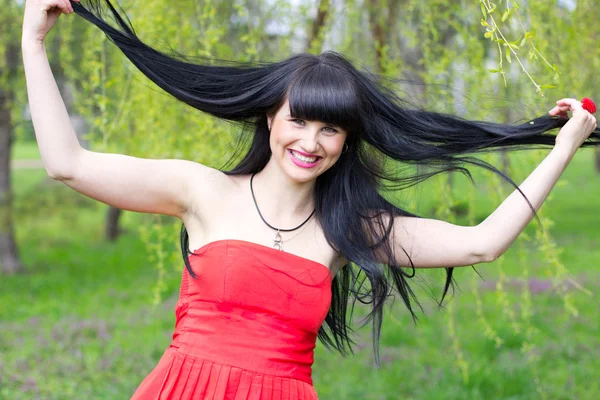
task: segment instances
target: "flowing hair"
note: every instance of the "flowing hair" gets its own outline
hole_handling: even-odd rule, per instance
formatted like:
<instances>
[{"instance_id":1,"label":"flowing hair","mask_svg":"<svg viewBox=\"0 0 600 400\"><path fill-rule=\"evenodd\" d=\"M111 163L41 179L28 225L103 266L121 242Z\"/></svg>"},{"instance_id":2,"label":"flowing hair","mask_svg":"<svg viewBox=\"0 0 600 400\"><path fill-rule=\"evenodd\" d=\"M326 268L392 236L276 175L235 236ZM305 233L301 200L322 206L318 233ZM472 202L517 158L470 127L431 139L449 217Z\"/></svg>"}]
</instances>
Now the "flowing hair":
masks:
<instances>
[{"instance_id":1,"label":"flowing hair","mask_svg":"<svg viewBox=\"0 0 600 400\"><path fill-rule=\"evenodd\" d=\"M330 246L352 263L342 268L333 279L331 307L317 336L327 348L334 348L344 355L352 353L351 320L356 301L372 306L363 324L372 322L375 362L379 364L379 343L384 303L395 289L415 320L413 302L420 306L407 281L415 275L414 265L396 265L392 231L395 216L419 217L393 205L380 194L381 189L405 189L442 172L459 171L472 178L465 164L482 167L499 175L523 194L535 216L535 210L516 184L507 176L490 164L471 155L497 149L515 149L555 145L555 136L546 133L565 124L568 119L545 115L518 125L466 120L455 116L411 108L390 89L382 84L381 77L359 71L343 55L330 51L318 55L298 54L281 61L247 63L200 58L205 64L191 63L176 55L167 55L143 43L136 35L128 18L107 0L91 0L86 8L79 3L71 2L76 13L101 29L120 49L138 69L161 88L179 100L201 111L226 120L239 123L253 132L250 149L236 166L224 173L234 175L257 173L264 168L271 156L267 120L287 99L293 117L330 123L346 129L348 148L331 168L317 178L314 193L316 216ZM403 176L384 167L386 158L428 168ZM189 274L196 277L188 259L190 254L188 233L182 224L180 240L182 256ZM446 268L446 278L440 304L453 284L452 268ZM597 129L581 146L600 146L600 133ZM375 251L385 255L386 264L375 257ZM107 18L115 22L116 26L106 23ZM410 253L402 247L402 251L410 259ZM352 307L348 310L350 296Z\"/></svg>"}]
</instances>

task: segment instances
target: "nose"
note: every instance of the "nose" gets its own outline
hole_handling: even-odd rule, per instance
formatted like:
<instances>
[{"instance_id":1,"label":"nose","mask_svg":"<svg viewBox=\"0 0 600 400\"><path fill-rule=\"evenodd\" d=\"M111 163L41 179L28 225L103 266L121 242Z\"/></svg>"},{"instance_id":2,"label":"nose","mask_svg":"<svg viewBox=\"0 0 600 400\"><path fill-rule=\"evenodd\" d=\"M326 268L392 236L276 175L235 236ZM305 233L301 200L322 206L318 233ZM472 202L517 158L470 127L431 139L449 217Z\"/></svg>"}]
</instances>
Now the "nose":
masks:
<instances>
[{"instance_id":1,"label":"nose","mask_svg":"<svg viewBox=\"0 0 600 400\"><path fill-rule=\"evenodd\" d=\"M317 152L319 148L319 144L318 140L319 136L319 132L318 128L313 128L306 131L306 134L301 142L302 151L313 154Z\"/></svg>"}]
</instances>

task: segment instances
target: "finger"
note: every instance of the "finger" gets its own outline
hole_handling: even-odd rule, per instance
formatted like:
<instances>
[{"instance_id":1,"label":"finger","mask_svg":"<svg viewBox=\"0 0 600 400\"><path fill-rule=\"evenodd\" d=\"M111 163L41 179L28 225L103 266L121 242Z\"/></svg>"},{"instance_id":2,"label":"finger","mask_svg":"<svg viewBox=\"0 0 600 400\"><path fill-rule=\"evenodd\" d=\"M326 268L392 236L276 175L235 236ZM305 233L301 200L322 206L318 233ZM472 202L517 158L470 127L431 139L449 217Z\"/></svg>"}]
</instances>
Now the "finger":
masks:
<instances>
[{"instance_id":1,"label":"finger","mask_svg":"<svg viewBox=\"0 0 600 400\"><path fill-rule=\"evenodd\" d=\"M582 105L580 101L576 99L572 98L567 98L557 101L557 105L561 107L568 107L570 111L574 111L576 108L580 108Z\"/></svg>"},{"instance_id":2,"label":"finger","mask_svg":"<svg viewBox=\"0 0 600 400\"><path fill-rule=\"evenodd\" d=\"M53 0L45 2L42 6L40 11L43 11L48 12L56 8L58 8L61 12L66 13L68 13L68 8L69 7L64 4L64 0Z\"/></svg>"},{"instance_id":3,"label":"finger","mask_svg":"<svg viewBox=\"0 0 600 400\"><path fill-rule=\"evenodd\" d=\"M64 12L68 14L68 13L72 13L73 11L71 4L69 0L62 0L63 7L62 8Z\"/></svg>"},{"instance_id":4,"label":"finger","mask_svg":"<svg viewBox=\"0 0 600 400\"><path fill-rule=\"evenodd\" d=\"M554 111L563 112L568 111L570 110L570 106L566 105L558 105L551 109L553 110L550 111Z\"/></svg>"},{"instance_id":5,"label":"finger","mask_svg":"<svg viewBox=\"0 0 600 400\"><path fill-rule=\"evenodd\" d=\"M567 98L557 101L557 105L560 107L567 107L567 109L571 109L577 105L575 104L579 101L576 99L570 98Z\"/></svg>"},{"instance_id":6,"label":"finger","mask_svg":"<svg viewBox=\"0 0 600 400\"><path fill-rule=\"evenodd\" d=\"M47 3L48 5L48 10L53 8L57 8L61 13L68 14L70 13L70 3L66 0L52 0Z\"/></svg>"},{"instance_id":7,"label":"finger","mask_svg":"<svg viewBox=\"0 0 600 400\"><path fill-rule=\"evenodd\" d=\"M557 106L553 108L549 111L550 116L551 115L557 115L561 113L562 111L560 107L558 106Z\"/></svg>"},{"instance_id":8,"label":"finger","mask_svg":"<svg viewBox=\"0 0 600 400\"><path fill-rule=\"evenodd\" d=\"M554 108L549 111L549 115L554 116L559 116L563 118L568 118L568 117L567 111L571 110L569 106L555 106Z\"/></svg>"},{"instance_id":9,"label":"finger","mask_svg":"<svg viewBox=\"0 0 600 400\"><path fill-rule=\"evenodd\" d=\"M45 3L40 7L40 11L47 12L54 7L54 5L50 3Z\"/></svg>"},{"instance_id":10,"label":"finger","mask_svg":"<svg viewBox=\"0 0 600 400\"><path fill-rule=\"evenodd\" d=\"M558 100L556 103L560 105L570 104L571 103L575 101L577 101L577 99L573 98L565 98Z\"/></svg>"}]
</instances>

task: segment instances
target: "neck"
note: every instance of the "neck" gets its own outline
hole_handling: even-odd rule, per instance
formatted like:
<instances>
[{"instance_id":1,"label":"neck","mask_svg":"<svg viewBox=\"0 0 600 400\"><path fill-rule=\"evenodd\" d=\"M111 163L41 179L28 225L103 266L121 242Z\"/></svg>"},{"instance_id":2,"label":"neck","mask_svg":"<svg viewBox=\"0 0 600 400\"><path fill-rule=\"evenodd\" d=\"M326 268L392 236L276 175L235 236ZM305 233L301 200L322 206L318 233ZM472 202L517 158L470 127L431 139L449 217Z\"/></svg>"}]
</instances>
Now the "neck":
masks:
<instances>
[{"instance_id":1,"label":"neck","mask_svg":"<svg viewBox=\"0 0 600 400\"><path fill-rule=\"evenodd\" d=\"M315 180L307 182L301 182L293 181L278 168L270 162L265 168L254 176L252 185L256 201L264 218L273 226L284 229L292 228L305 220L311 214L314 209L314 192Z\"/></svg>"}]
</instances>

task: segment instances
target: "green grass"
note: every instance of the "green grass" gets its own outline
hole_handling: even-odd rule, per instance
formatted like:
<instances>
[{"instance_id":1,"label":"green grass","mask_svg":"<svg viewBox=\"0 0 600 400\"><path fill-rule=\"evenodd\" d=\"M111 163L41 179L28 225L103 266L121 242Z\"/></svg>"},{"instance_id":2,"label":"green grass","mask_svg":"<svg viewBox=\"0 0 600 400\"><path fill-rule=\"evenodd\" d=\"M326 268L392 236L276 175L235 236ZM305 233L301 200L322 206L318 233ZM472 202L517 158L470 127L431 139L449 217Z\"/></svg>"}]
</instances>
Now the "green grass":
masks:
<instances>
[{"instance_id":1,"label":"green grass","mask_svg":"<svg viewBox=\"0 0 600 400\"><path fill-rule=\"evenodd\" d=\"M17 160L22 159L41 159L37 142L33 141L28 141L24 142L20 142L13 146L12 149L11 159Z\"/></svg>"},{"instance_id":2,"label":"green grass","mask_svg":"<svg viewBox=\"0 0 600 400\"><path fill-rule=\"evenodd\" d=\"M16 232L22 259L28 270L23 275L0 278L0 399L128 399L144 376L151 370L170 341L174 322L174 308L183 263L169 271L164 281L163 300L154 308L152 302L159 274L136 227L149 223L145 215L125 212L122 223L126 231L115 244L102 240L105 205L93 201L46 177L45 170L14 171ZM398 298L395 306L387 309L381 339L382 368L374 369L369 328L358 330L356 355L345 358L317 346L314 370L315 385L321 399L584 399L600 398L600 326L595 298L571 287L566 293L579 314L574 316L565 311L564 295L542 288L556 272L530 244L522 245L525 258L520 258L518 245L510 250L496 263L476 266L484 281L470 267L455 270L459 288L446 309L439 310L425 290L417 288L424 310L415 326ZM600 197L600 175L593 170L592 152L579 153L563 178L570 183L556 188L552 200L542 212L553 220L552 237L563 248L560 258L572 278L596 295L600 288L600 215L597 204ZM443 278L443 270L418 271L437 294ZM496 204L479 191L476 203L478 219L492 211ZM419 206L427 214L433 206L424 188ZM528 273L533 291L523 291L523 270ZM164 242L178 253L178 237L170 237ZM503 271L505 275L504 291L495 290ZM459 181L454 190L463 191L467 184ZM531 354L522 350L526 343L533 345ZM17 149L16 154L26 154L32 150ZM530 293L530 308L523 295ZM503 344L497 346L494 337L500 338Z\"/></svg>"}]
</instances>

